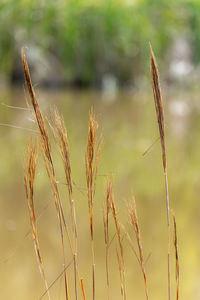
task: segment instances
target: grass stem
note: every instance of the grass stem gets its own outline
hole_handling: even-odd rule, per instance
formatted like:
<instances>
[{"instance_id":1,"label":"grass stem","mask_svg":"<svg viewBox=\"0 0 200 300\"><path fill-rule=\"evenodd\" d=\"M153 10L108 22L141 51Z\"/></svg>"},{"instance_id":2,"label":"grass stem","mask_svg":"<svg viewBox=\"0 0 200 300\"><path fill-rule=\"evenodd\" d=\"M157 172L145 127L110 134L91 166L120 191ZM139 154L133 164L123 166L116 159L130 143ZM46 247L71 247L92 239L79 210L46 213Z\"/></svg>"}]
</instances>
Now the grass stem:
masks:
<instances>
[{"instance_id":1,"label":"grass stem","mask_svg":"<svg viewBox=\"0 0 200 300\"><path fill-rule=\"evenodd\" d=\"M166 157L165 140L164 118L164 113L162 101L162 95L160 85L159 74L157 65L156 61L151 45L150 46L151 66L152 82L152 86L155 106L158 124L160 136L161 145L162 153L162 158L164 174L165 182L166 203L167 217L168 241L168 299L171 300L171 280L170 259L170 243L171 245L170 238L170 218L169 213L170 209L169 198L168 181L167 172L167 161Z\"/></svg>"}]
</instances>

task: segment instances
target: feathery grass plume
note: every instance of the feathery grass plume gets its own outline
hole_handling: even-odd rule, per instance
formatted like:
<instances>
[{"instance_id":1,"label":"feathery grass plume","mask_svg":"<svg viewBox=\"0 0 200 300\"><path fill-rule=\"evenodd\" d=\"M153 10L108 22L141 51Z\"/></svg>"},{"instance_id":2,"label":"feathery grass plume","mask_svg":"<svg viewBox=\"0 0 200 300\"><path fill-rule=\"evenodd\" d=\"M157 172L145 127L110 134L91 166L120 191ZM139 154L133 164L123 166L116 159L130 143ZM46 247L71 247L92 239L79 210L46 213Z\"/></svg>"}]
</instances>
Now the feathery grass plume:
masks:
<instances>
[{"instance_id":1,"label":"feathery grass plume","mask_svg":"<svg viewBox=\"0 0 200 300\"><path fill-rule=\"evenodd\" d=\"M106 253L106 270L107 288L107 296L109 300L109 278L108 261L108 252L110 240L109 239L109 213L111 208L112 196L112 185L111 181L108 181L107 185L106 196L106 211L103 210L103 214L104 232L105 239Z\"/></svg>"},{"instance_id":2,"label":"feathery grass plume","mask_svg":"<svg viewBox=\"0 0 200 300\"><path fill-rule=\"evenodd\" d=\"M98 142L97 137L98 124L95 119L95 116L93 110L91 109L89 118L88 139L87 148L85 156L86 177L87 189L88 203L89 213L90 233L91 239L92 261L92 272L93 294L93 300L95 299L95 266L94 243L94 230L93 209L94 211L93 205L96 186L96 182L98 167L99 159L101 148L102 137L101 135Z\"/></svg>"},{"instance_id":3,"label":"feathery grass plume","mask_svg":"<svg viewBox=\"0 0 200 300\"><path fill-rule=\"evenodd\" d=\"M164 114L162 102L162 97L160 85L159 74L156 61L151 45L150 46L151 66L152 82L152 86L154 98L156 112L159 130L162 152L162 159L164 172L165 182L166 201L167 215L168 237L168 299L170 300L171 298L171 280L170 261L170 218L169 213L170 209L169 200L168 181L167 172L167 162L166 158L165 139L164 118Z\"/></svg>"},{"instance_id":4,"label":"feathery grass plume","mask_svg":"<svg viewBox=\"0 0 200 300\"><path fill-rule=\"evenodd\" d=\"M174 232L174 244L175 254L176 270L176 300L180 299L179 298L179 264L178 247L177 232L177 228L175 216L173 215Z\"/></svg>"},{"instance_id":5,"label":"feathery grass plume","mask_svg":"<svg viewBox=\"0 0 200 300\"><path fill-rule=\"evenodd\" d=\"M128 211L131 223L135 232L137 242L139 253L139 259L140 265L142 272L144 280L145 288L146 299L148 300L149 296L148 298L147 278L145 268L144 258L142 244L141 238L140 229L138 221L136 206L136 204L134 196L132 198L132 202L129 204Z\"/></svg>"},{"instance_id":6,"label":"feathery grass plume","mask_svg":"<svg viewBox=\"0 0 200 300\"><path fill-rule=\"evenodd\" d=\"M50 143L46 128L45 124L44 119L40 110L39 106L32 83L29 70L28 63L27 63L23 47L21 51L22 60L24 71L26 85L28 90L32 105L34 109L35 115L40 132L42 140L44 145L45 153L51 165L53 165L53 164L50 153Z\"/></svg>"},{"instance_id":7,"label":"feathery grass plume","mask_svg":"<svg viewBox=\"0 0 200 300\"><path fill-rule=\"evenodd\" d=\"M58 189L55 173L51 152L50 142L45 123L34 91L30 75L28 64L26 60L25 54L23 48L21 51L22 60L24 71L26 85L28 90L31 101L35 114L40 133L41 138L41 142L46 169L49 177L52 189L56 208L58 217L61 236L62 249L63 253L63 259L64 263L63 270L65 270L64 274L65 280L65 289L66 299L69 300L68 291L67 274L65 269L66 263L65 250L63 228L62 220L66 229L66 224L63 212Z\"/></svg>"},{"instance_id":8,"label":"feathery grass plume","mask_svg":"<svg viewBox=\"0 0 200 300\"><path fill-rule=\"evenodd\" d=\"M120 251L120 257L118 254L118 260L120 271L121 289L121 293L124 300L126 300L126 290L125 273L124 254L123 248L121 231L120 224L118 220L116 207L115 204L114 196L113 193L111 198L110 196L110 205L114 221L118 238L118 242Z\"/></svg>"},{"instance_id":9,"label":"feathery grass plume","mask_svg":"<svg viewBox=\"0 0 200 300\"><path fill-rule=\"evenodd\" d=\"M74 265L75 295L75 299L77 300L78 297L77 292L77 254L78 250L77 225L76 218L75 205L73 197L73 191L72 184L71 171L70 158L68 142L67 130L66 129L63 118L62 119L58 112L55 108L54 114L54 118L55 124L57 130L56 134L54 131L59 147L63 162L65 173L67 184L69 197L71 212L72 226L74 234L74 252L73 250Z\"/></svg>"},{"instance_id":10,"label":"feathery grass plume","mask_svg":"<svg viewBox=\"0 0 200 300\"><path fill-rule=\"evenodd\" d=\"M46 290L49 290L49 287L46 278L44 267L40 250L38 235L36 220L36 216L34 204L34 182L36 170L38 159L38 145L33 145L31 141L29 147L28 152L29 150L28 156L29 154L28 161L28 166L26 166L26 161L24 161L24 182L26 194L26 198L29 212L31 226L34 245L36 255L38 262L39 269L42 277L44 281ZM49 300L51 299L50 294L48 291L48 296Z\"/></svg>"}]
</instances>

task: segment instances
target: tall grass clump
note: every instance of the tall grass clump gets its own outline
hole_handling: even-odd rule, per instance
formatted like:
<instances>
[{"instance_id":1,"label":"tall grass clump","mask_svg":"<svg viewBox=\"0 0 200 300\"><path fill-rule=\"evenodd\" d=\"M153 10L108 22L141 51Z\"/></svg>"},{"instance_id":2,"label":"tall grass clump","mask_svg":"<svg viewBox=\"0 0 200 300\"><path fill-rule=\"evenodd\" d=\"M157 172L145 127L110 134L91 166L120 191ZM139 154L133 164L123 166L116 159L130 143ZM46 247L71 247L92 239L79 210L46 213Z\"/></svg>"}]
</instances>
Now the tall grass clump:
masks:
<instances>
[{"instance_id":1,"label":"tall grass clump","mask_svg":"<svg viewBox=\"0 0 200 300\"><path fill-rule=\"evenodd\" d=\"M32 112L36 121L39 140L39 147L32 142L28 145L28 154L25 160L24 169L24 180L26 195L35 250L40 271L45 284L45 291L40 298L41 299L47 294L50 300L50 289L60 277L64 276L65 299L69 300L74 299L78 300L80 297L84 300L89 298L96 299L96 289L97 281L95 259L95 222L94 205L97 180L102 143L102 135L98 133L98 125L94 111L91 109L89 116L88 135L85 156L86 193L85 197L88 203L89 221L89 236L91 251L91 265L87 267L92 269L92 275L90 278L90 289L87 295L83 284L86 279L83 278L79 275L84 272L79 266L78 260L80 252L78 245L79 238L78 231L79 226L74 197L74 189L75 185L72 178L72 169L70 157L70 150L67 131L64 121L57 109L53 109L53 115L52 122L46 123L46 119L43 115L32 84L29 69L24 50L22 50L22 60L24 69L25 81L33 109ZM103 222L105 253L105 279L108 300L112 299L112 295L110 270L109 249L116 236L115 247L119 273L119 294L123 300L129 299L127 286L126 273L126 242L128 242L138 262L143 277L144 285L144 289L146 300L150 299L149 285L150 277L147 273L146 268L140 227L136 207L134 195L127 205L127 218L135 235L135 241L134 243L125 227L121 223L114 195L112 181L110 178L107 182L105 202L103 205ZM46 275L41 254L36 221L37 220L34 203L34 184L39 148L42 155L44 163L50 183L58 219L60 236L61 236L61 247L63 262L63 269L59 276L50 284L47 283ZM167 170L167 165L165 141L164 115L158 70L155 57L150 46L152 85L156 112L160 136L165 184L167 216L168 242L168 299L171 300L170 245L170 213ZM60 193L51 146L49 126L53 134L61 156L65 175L67 194L69 202L70 217L66 220L66 212L63 208L63 204ZM174 243L176 267L175 269L176 287L176 300L179 300L179 263L177 237L177 229L175 217L173 217L174 229ZM73 280L74 286L72 293L69 278L68 267L73 262ZM115 232L114 238L110 239L111 217ZM68 248L70 251L70 255L66 255ZM70 298L73 292L75 298ZM103 280L99 283L103 286Z\"/></svg>"}]
</instances>

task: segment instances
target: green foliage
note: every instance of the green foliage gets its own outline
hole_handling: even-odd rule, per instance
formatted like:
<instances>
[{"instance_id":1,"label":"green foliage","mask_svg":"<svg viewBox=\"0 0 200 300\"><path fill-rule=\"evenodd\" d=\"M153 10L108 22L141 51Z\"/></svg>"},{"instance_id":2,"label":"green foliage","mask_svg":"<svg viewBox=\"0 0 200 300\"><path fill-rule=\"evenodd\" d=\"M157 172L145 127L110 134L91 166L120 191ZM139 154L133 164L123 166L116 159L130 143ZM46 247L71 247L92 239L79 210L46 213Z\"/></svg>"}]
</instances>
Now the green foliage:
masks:
<instances>
[{"instance_id":1,"label":"green foliage","mask_svg":"<svg viewBox=\"0 0 200 300\"><path fill-rule=\"evenodd\" d=\"M188 1L187 6L187 10L189 18L188 17L188 22L189 28L192 33L191 38L192 36L193 49L194 57L195 61L199 63L200 61L200 54L199 56L200 50L200 36L199 32L200 24L200 19L199 15L200 9L200 2L195 0L191 0L193 1Z\"/></svg>"},{"instance_id":2,"label":"green foliage","mask_svg":"<svg viewBox=\"0 0 200 300\"><path fill-rule=\"evenodd\" d=\"M148 42L151 41L157 54L162 60L170 44L177 35L185 31L186 25L192 33L195 57L200 49L200 39L198 31L200 23L198 14L200 7L198 1L148 0L138 1L130 5L126 4L122 1L103 0L98 3L86 3L86 1L52 1L9 0L0 3L0 64L1 72L8 74L13 70L15 62L22 46L36 45L45 52L53 54L62 63L65 76L68 81L80 80L87 85L91 85L100 82L105 73L113 74L118 79L119 83L123 84L129 81L134 81L134 77L143 73L147 70L148 56Z\"/></svg>"}]
</instances>

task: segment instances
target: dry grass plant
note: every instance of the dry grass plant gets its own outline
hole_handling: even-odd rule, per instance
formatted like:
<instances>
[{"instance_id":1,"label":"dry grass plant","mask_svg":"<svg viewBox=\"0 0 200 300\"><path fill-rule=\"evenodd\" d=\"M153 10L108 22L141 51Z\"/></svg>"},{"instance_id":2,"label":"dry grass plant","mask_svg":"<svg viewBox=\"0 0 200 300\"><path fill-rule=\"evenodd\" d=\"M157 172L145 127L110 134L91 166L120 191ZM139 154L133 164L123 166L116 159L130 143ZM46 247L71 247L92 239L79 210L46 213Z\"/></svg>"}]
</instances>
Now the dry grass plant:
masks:
<instances>
[{"instance_id":1,"label":"dry grass plant","mask_svg":"<svg viewBox=\"0 0 200 300\"><path fill-rule=\"evenodd\" d=\"M25 54L23 48L21 52L22 57L22 61L24 69L25 80L31 101L35 114L40 133L42 150L44 155L43 155L45 162L46 169L49 177L53 193L56 209L58 217L61 236L62 249L63 255L63 262L64 262L63 266L65 281L65 289L66 299L69 300L68 286L67 273L65 268L66 266L65 244L64 240L63 227L63 223L66 229L66 224L62 207L58 188L55 173L51 152L50 142L45 123L41 112L39 106L33 87L31 80L29 69L26 59Z\"/></svg>"},{"instance_id":2,"label":"dry grass plant","mask_svg":"<svg viewBox=\"0 0 200 300\"><path fill-rule=\"evenodd\" d=\"M36 216L34 204L34 182L37 163L38 151L38 147L30 143L29 148L29 155L25 162L24 169L24 182L34 244L41 274L44 281L46 290L40 298L41 300L47 293L50 300L50 295L49 290L57 280L64 274L65 288L65 298L69 300L69 286L67 273L67 269L70 263L67 264L65 233L67 238L68 246L71 252L74 269L74 291L75 299L78 300L79 296L77 283L79 283L82 298L85 300L86 296L82 278L80 278L78 267L78 242L76 212L73 191L74 186L72 177L69 146L67 132L63 119L55 108L53 114L53 123L52 127L56 142L59 147L65 173L71 216L71 225L72 231L70 231L66 222L59 191L58 182L56 179L55 169L52 156L50 140L45 121L39 106L32 84L29 69L23 48L22 50L22 59L26 84L33 108L34 116L37 122L38 129L43 158L51 186L59 223L63 261L63 271L49 287L47 282L40 250L36 221ZM109 235L109 215L112 214L117 236L116 253L119 268L121 296L123 300L127 299L125 271L125 264L122 228L125 233L126 238L138 261L143 275L146 299L149 300L149 294L147 286L147 280L141 236L136 208L135 197L128 206L128 214L130 221L135 233L138 251L136 251L135 246L128 233L120 223L113 193L113 189L111 180L107 181L106 198L106 206L103 210L103 217L105 248L105 270L107 290L107 300L111 298L110 284L109 271L109 247L112 241ZM95 269L94 234L94 200L96 187L96 183L102 142L102 136L98 134L98 125L92 108L89 115L88 138L85 156L86 184L89 215L89 220L92 262L92 283L91 298L95 300L95 288L96 284ZM170 249L170 231L169 208L169 200L166 157L164 121L164 116L158 69L153 51L150 45L152 83L155 105L159 129L162 152L162 159L165 179L168 233L168 298L171 300ZM176 264L176 300L179 300L179 266L176 221L173 216L174 226L174 241Z\"/></svg>"}]
</instances>

